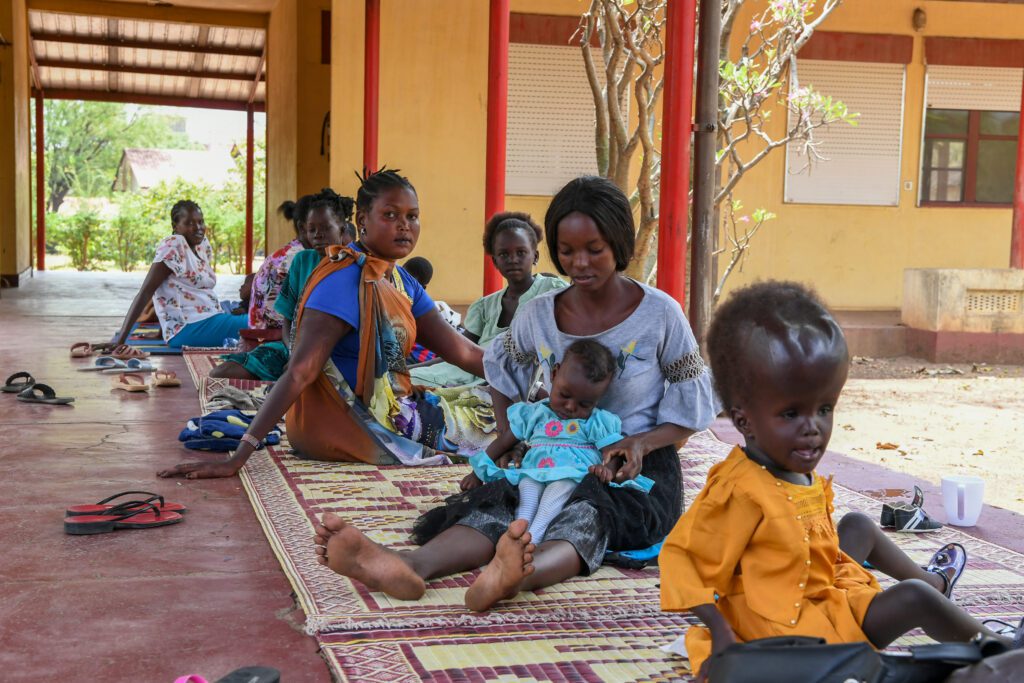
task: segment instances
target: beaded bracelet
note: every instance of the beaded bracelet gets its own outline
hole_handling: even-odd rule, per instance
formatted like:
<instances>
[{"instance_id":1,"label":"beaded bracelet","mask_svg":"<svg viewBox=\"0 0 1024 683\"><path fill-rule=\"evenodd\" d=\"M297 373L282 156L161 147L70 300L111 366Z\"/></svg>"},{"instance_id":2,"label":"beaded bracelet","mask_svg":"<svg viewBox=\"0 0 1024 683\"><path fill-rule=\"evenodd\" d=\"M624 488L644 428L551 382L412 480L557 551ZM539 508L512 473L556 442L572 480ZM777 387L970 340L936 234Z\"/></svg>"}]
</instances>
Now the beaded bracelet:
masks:
<instances>
[{"instance_id":1,"label":"beaded bracelet","mask_svg":"<svg viewBox=\"0 0 1024 683\"><path fill-rule=\"evenodd\" d=\"M240 438L240 440L250 445L254 450L258 450L263 447L262 442L254 437L248 433L244 433Z\"/></svg>"}]
</instances>

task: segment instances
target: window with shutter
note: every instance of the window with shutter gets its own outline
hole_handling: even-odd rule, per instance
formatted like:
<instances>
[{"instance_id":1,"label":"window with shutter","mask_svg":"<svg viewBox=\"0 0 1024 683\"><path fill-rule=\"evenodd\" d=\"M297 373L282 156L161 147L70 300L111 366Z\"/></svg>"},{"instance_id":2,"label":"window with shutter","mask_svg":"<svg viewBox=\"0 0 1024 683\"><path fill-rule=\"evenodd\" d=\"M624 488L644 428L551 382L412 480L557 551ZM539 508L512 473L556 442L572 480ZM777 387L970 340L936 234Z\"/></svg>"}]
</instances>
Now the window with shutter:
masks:
<instances>
[{"instance_id":1,"label":"window with shutter","mask_svg":"<svg viewBox=\"0 0 1024 683\"><path fill-rule=\"evenodd\" d=\"M934 65L927 69L926 104L921 164L920 201L921 205L1009 206L1012 202L1015 175L1022 69L1017 68Z\"/></svg>"},{"instance_id":2,"label":"window with shutter","mask_svg":"<svg viewBox=\"0 0 1024 683\"><path fill-rule=\"evenodd\" d=\"M508 112L507 126L506 193L514 195L553 195L567 182L576 176L597 173L595 146L595 119L593 97L586 75L579 47L517 43L510 43L509 50Z\"/></svg>"},{"instance_id":3,"label":"window with shutter","mask_svg":"<svg viewBox=\"0 0 1024 683\"><path fill-rule=\"evenodd\" d=\"M850 112L859 114L856 126L838 122L814 131L818 154L824 158L809 165L801 144L790 144L787 150L787 170L784 195L787 203L896 206L899 200L905 68L902 64L812 60L798 60L794 81L797 86L810 86L816 91L843 102ZM790 113L790 126L795 121Z\"/></svg>"}]
</instances>

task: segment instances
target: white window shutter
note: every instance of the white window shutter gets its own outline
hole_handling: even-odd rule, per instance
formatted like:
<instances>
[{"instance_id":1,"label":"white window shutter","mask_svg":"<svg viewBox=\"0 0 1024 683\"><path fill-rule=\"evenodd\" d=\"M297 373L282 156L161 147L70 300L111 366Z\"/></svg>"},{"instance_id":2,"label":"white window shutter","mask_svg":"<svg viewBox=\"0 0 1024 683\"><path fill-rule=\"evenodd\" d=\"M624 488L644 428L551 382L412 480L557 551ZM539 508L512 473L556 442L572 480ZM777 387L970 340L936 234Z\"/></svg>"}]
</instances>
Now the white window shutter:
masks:
<instances>
[{"instance_id":1,"label":"white window shutter","mask_svg":"<svg viewBox=\"0 0 1024 683\"><path fill-rule=\"evenodd\" d=\"M926 99L928 108L944 109L1018 112L1021 106L1022 68L988 67L977 67L936 65L927 67L927 84Z\"/></svg>"},{"instance_id":2,"label":"white window shutter","mask_svg":"<svg viewBox=\"0 0 1024 683\"><path fill-rule=\"evenodd\" d=\"M508 114L507 125L506 194L553 196L566 182L578 176L597 173L595 146L595 118L593 97L579 47L510 43L509 49Z\"/></svg>"},{"instance_id":3,"label":"white window shutter","mask_svg":"<svg viewBox=\"0 0 1024 683\"><path fill-rule=\"evenodd\" d=\"M844 103L850 112L859 114L856 127L840 121L814 131L814 139L819 142L817 150L824 160L814 162L809 168L807 156L800 153L801 144L790 144L787 149L787 170L784 193L785 201L791 203L896 206L899 201L902 128L904 103L905 67L899 64L813 60L798 60L796 81L798 86L809 86L814 90ZM793 114L788 123L793 126Z\"/></svg>"}]
</instances>

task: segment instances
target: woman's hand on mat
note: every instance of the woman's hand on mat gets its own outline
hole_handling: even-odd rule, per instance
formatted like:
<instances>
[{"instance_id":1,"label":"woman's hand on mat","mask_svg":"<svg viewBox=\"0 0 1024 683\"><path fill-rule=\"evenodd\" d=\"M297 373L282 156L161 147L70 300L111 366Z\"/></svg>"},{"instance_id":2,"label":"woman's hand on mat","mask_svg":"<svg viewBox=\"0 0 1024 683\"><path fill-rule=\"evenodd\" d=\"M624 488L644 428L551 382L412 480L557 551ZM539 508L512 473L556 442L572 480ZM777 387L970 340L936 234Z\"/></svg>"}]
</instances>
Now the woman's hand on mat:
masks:
<instances>
[{"instance_id":1,"label":"woman's hand on mat","mask_svg":"<svg viewBox=\"0 0 1024 683\"><path fill-rule=\"evenodd\" d=\"M647 453L647 449L642 439L638 436L627 436L616 443L606 447L602 451L602 464L614 469L613 459L620 458L625 461L615 474L614 481L618 483L634 479L640 474L644 457Z\"/></svg>"},{"instance_id":2,"label":"woman's hand on mat","mask_svg":"<svg viewBox=\"0 0 1024 683\"><path fill-rule=\"evenodd\" d=\"M159 471L157 475L163 478L168 478L181 476L188 479L221 478L234 476L240 468L240 464L231 460L216 462L197 462L181 463L170 469Z\"/></svg>"},{"instance_id":3,"label":"woman's hand on mat","mask_svg":"<svg viewBox=\"0 0 1024 683\"><path fill-rule=\"evenodd\" d=\"M460 483L460 490L467 491L481 486L483 482L480 479L475 473L471 472L462 479Z\"/></svg>"}]
</instances>

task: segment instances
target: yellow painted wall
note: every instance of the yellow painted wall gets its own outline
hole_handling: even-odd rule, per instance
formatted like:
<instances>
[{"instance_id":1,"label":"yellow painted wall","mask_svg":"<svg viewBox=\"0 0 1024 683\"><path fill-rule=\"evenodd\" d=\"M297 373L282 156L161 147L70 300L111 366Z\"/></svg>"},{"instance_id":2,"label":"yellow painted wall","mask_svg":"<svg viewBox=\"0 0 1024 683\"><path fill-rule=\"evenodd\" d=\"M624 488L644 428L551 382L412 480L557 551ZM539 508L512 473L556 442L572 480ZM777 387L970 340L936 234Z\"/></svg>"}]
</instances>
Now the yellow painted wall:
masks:
<instances>
[{"instance_id":1,"label":"yellow painted wall","mask_svg":"<svg viewBox=\"0 0 1024 683\"><path fill-rule=\"evenodd\" d=\"M431 287L432 295L456 305L470 303L482 294L486 124L488 3L477 0L390 0L382 4L381 43L379 162L401 170L415 184L420 198L422 230L416 254L432 261L436 272ZM332 127L330 177L336 191L355 192L353 171L362 165L363 49L363 1L334 0L332 14ZM511 11L574 15L584 10L580 0L512 0ZM506 209L530 212L540 225L551 197L507 196ZM555 272L542 248L541 269Z\"/></svg>"},{"instance_id":2,"label":"yellow painted wall","mask_svg":"<svg viewBox=\"0 0 1024 683\"><path fill-rule=\"evenodd\" d=\"M330 79L331 138L330 143L330 184L337 192L354 197L358 184L354 174L362 165L363 86L364 42L364 15L365 3L359 0L332 0L332 51Z\"/></svg>"},{"instance_id":3,"label":"yellow painted wall","mask_svg":"<svg viewBox=\"0 0 1024 683\"><path fill-rule=\"evenodd\" d=\"M300 194L315 192L330 184L330 175L327 151L325 146L325 154L320 155L322 122L331 105L331 94L330 65L321 64L321 10L331 10L331 0L300 0L298 15L299 27L298 60L297 64L299 88L297 105L298 115L297 157L298 165L298 190Z\"/></svg>"},{"instance_id":4,"label":"yellow painted wall","mask_svg":"<svg viewBox=\"0 0 1024 683\"><path fill-rule=\"evenodd\" d=\"M319 154L321 121L329 106L331 89L330 66L320 64L320 10L330 8L330 0L279 0L271 12L268 30L267 95L267 242L271 251L294 238L294 226L276 213L282 201L294 199L299 195L314 192L329 184L329 171L327 159Z\"/></svg>"},{"instance_id":5,"label":"yellow painted wall","mask_svg":"<svg viewBox=\"0 0 1024 683\"><path fill-rule=\"evenodd\" d=\"M760 278L796 279L813 285L832 307L850 309L880 309L900 307L904 268L1006 267L1008 262L1011 216L1010 209L917 207L925 76L923 37L927 35L1021 39L1020 27L1024 24L1024 6L1010 4L900 0L858 0L845 3L823 24L823 30L898 34L914 36L914 54L906 74L901 182L912 182L911 191L902 190L897 207L867 207L784 204L785 152L780 149L742 180L735 195L750 209L763 206L779 215L757 234L743 272L732 275L727 290ZM927 12L927 28L915 34L910 19L916 6ZM737 27L746 26L751 19L749 11L737 20ZM778 116L775 125L783 124L785 116Z\"/></svg>"},{"instance_id":6,"label":"yellow painted wall","mask_svg":"<svg viewBox=\"0 0 1024 683\"><path fill-rule=\"evenodd\" d=\"M30 206L30 171L29 80L27 44L27 20L25 0L13 0L0 4L0 34L13 44L0 47L0 275L7 276L19 274L31 267L31 244L33 235Z\"/></svg>"}]
</instances>

